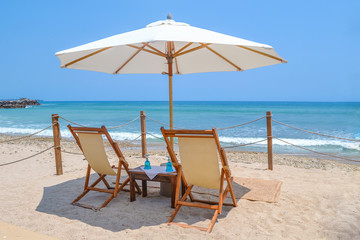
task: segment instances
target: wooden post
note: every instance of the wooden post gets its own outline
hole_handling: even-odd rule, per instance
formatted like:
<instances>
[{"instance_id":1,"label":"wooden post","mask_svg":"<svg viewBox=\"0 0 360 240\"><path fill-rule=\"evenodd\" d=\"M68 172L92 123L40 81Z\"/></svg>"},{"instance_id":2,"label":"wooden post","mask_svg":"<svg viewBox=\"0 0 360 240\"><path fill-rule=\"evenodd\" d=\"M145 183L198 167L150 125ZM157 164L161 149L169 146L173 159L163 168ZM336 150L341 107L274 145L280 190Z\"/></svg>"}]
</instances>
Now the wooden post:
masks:
<instances>
[{"instance_id":1,"label":"wooden post","mask_svg":"<svg viewBox=\"0 0 360 240\"><path fill-rule=\"evenodd\" d=\"M145 111L141 111L140 113L141 125L141 142L142 152L142 156L144 159L146 154L147 154L146 137L146 118Z\"/></svg>"},{"instance_id":2,"label":"wooden post","mask_svg":"<svg viewBox=\"0 0 360 240\"><path fill-rule=\"evenodd\" d=\"M267 141L268 159L268 168L269 170L273 170L273 153L272 136L272 115L271 111L267 111L266 113L267 127Z\"/></svg>"},{"instance_id":3,"label":"wooden post","mask_svg":"<svg viewBox=\"0 0 360 240\"><path fill-rule=\"evenodd\" d=\"M62 163L61 151L60 140L60 126L58 121L59 117L58 114L52 114L53 133L54 143L55 158L56 166L56 173L57 175L61 175L63 174Z\"/></svg>"}]
</instances>

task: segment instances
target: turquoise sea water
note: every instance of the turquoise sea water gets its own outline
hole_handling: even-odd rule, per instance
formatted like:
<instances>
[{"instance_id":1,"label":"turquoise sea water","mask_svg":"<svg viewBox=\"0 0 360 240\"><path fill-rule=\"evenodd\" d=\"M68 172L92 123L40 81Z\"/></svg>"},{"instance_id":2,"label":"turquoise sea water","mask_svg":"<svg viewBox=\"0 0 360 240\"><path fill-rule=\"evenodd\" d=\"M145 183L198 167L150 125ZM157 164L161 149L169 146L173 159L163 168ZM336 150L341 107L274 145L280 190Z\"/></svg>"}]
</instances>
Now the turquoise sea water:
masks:
<instances>
[{"instance_id":1,"label":"turquoise sea water","mask_svg":"<svg viewBox=\"0 0 360 240\"><path fill-rule=\"evenodd\" d=\"M213 127L222 128L247 122L264 116L267 111L272 111L273 119L300 128L329 135L355 139L360 139L360 103L332 103L288 102L174 102L174 125L181 128L200 129L209 129ZM108 127L116 126L126 123L138 116L141 111L145 111L147 116L161 122L168 124L168 102L42 102L42 106L33 106L23 109L0 109L0 133L27 135L51 125L51 114L58 114L72 121L89 126L99 126L104 125ZM340 140L313 135L283 126L273 122L273 136L280 138L292 143L317 151L355 158L360 158L360 143ZM220 140L224 146L250 143L266 138L266 119L240 127L219 131ZM115 140L131 140L140 135L140 119L124 127L109 131ZM274 152L279 153L306 154L307 152L274 139ZM157 137L161 137L160 129L161 125L147 119L147 131ZM241 150L254 151L266 151L266 141L259 144L237 148ZM66 127L67 122L60 120L61 126L61 133L63 137L71 137ZM152 136L148 135L148 142L160 142L162 141ZM52 130L48 129L39 135L52 136Z\"/></svg>"}]
</instances>

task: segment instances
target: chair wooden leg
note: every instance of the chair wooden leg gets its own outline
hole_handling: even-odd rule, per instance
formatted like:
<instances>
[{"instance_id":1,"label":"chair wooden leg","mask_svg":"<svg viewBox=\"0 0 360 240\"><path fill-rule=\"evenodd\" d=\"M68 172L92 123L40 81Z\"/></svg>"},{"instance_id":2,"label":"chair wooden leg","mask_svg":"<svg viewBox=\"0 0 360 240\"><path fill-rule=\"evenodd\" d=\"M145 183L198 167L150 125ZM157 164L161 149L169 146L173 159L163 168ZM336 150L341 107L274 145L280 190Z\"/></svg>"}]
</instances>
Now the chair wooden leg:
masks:
<instances>
[{"instance_id":1,"label":"chair wooden leg","mask_svg":"<svg viewBox=\"0 0 360 240\"><path fill-rule=\"evenodd\" d=\"M198 199L194 199L194 202L198 202L212 205L218 205L219 203L215 201L211 201ZM229 204L231 203L223 203L223 205L228 206L233 206L233 203Z\"/></svg>"},{"instance_id":2,"label":"chair wooden leg","mask_svg":"<svg viewBox=\"0 0 360 240\"><path fill-rule=\"evenodd\" d=\"M91 190L86 189L88 190L83 191L83 193L81 194L74 200L73 201L71 204L73 204L77 202L89 192Z\"/></svg>"},{"instance_id":3,"label":"chair wooden leg","mask_svg":"<svg viewBox=\"0 0 360 240\"><path fill-rule=\"evenodd\" d=\"M227 177L226 178L228 185L230 194L232 198L234 208L235 207L237 207L236 197L235 196L232 184L233 178L232 176L230 179Z\"/></svg>"},{"instance_id":4,"label":"chair wooden leg","mask_svg":"<svg viewBox=\"0 0 360 240\"><path fill-rule=\"evenodd\" d=\"M223 193L223 205L232 206L234 205L232 204L225 204L224 202L229 191L229 187L228 185Z\"/></svg>"},{"instance_id":5,"label":"chair wooden leg","mask_svg":"<svg viewBox=\"0 0 360 240\"><path fill-rule=\"evenodd\" d=\"M180 209L181 205L182 206L181 204L177 204L177 205L174 211L167 222L168 224L171 223ZM192 188L193 188L193 185L190 185L187 189L185 193L180 200L180 201L184 201L190 193Z\"/></svg>"},{"instance_id":6,"label":"chair wooden leg","mask_svg":"<svg viewBox=\"0 0 360 240\"><path fill-rule=\"evenodd\" d=\"M118 168L117 172L115 185L114 192L114 197L117 197L117 195L119 191L119 187L121 172L121 161L119 161Z\"/></svg>"},{"instance_id":7,"label":"chair wooden leg","mask_svg":"<svg viewBox=\"0 0 360 240\"><path fill-rule=\"evenodd\" d=\"M221 172L220 185L219 196L218 211L219 209L218 213L221 214L222 210L222 204L224 200L223 198L223 194L224 178L224 171L222 168Z\"/></svg>"},{"instance_id":8,"label":"chair wooden leg","mask_svg":"<svg viewBox=\"0 0 360 240\"><path fill-rule=\"evenodd\" d=\"M172 222L174 219L176 215L180 209L180 207L183 205L178 204L175 209L171 216L170 217L167 222L168 224Z\"/></svg>"},{"instance_id":9,"label":"chair wooden leg","mask_svg":"<svg viewBox=\"0 0 360 240\"><path fill-rule=\"evenodd\" d=\"M177 205L177 203L179 199L180 189L180 185L183 190L183 186L184 186L181 181L181 177L182 173L181 171L181 167L179 167L177 172L176 183L175 192L174 207L178 206ZM182 194L183 195L185 194L185 190ZM172 187L172 192L173 190L173 185Z\"/></svg>"},{"instance_id":10,"label":"chair wooden leg","mask_svg":"<svg viewBox=\"0 0 360 240\"><path fill-rule=\"evenodd\" d=\"M87 176L85 184L86 188L83 192L83 193L78 196L71 204L76 205L78 205L82 207L91 209L96 210L98 210L104 207L115 197L114 194L110 194L112 195L98 208L84 204L81 204L77 203L80 199L84 197L87 193L89 193L91 189L88 188L93 188L101 181L105 180L105 176L107 175L101 175L99 174L100 177L89 187L87 185L89 180ZM126 184L128 182L126 181L125 181L122 186Z\"/></svg>"},{"instance_id":11,"label":"chair wooden leg","mask_svg":"<svg viewBox=\"0 0 360 240\"><path fill-rule=\"evenodd\" d=\"M72 203L73 204L80 200L83 197L87 194L90 190L89 191L87 184L88 186L88 180L89 182L88 176L85 181L86 181L85 184L86 188L84 189L83 193L78 196ZM93 187L97 185L105 176L106 175L103 175L99 177L90 187Z\"/></svg>"},{"instance_id":12,"label":"chair wooden leg","mask_svg":"<svg viewBox=\"0 0 360 240\"><path fill-rule=\"evenodd\" d=\"M114 196L112 193L111 196L98 208L95 210L99 210L104 207L108 205L108 204L114 197Z\"/></svg>"},{"instance_id":13,"label":"chair wooden leg","mask_svg":"<svg viewBox=\"0 0 360 240\"><path fill-rule=\"evenodd\" d=\"M111 186L110 185L104 177L102 180L105 185L107 188L107 189L111 189ZM99 175L101 176L100 173Z\"/></svg>"},{"instance_id":14,"label":"chair wooden leg","mask_svg":"<svg viewBox=\"0 0 360 240\"><path fill-rule=\"evenodd\" d=\"M187 189L187 183L183 174L181 174L181 178L182 180L183 186L186 186L183 188ZM190 201L194 201L194 198L191 192L189 194Z\"/></svg>"},{"instance_id":15,"label":"chair wooden leg","mask_svg":"<svg viewBox=\"0 0 360 240\"><path fill-rule=\"evenodd\" d=\"M207 230L208 234L209 233L211 232L214 225L217 219L219 212L219 210L216 210L209 226Z\"/></svg>"},{"instance_id":16,"label":"chair wooden leg","mask_svg":"<svg viewBox=\"0 0 360 240\"><path fill-rule=\"evenodd\" d=\"M130 180L130 178L128 178L119 186L118 191L121 191L127 184Z\"/></svg>"},{"instance_id":17,"label":"chair wooden leg","mask_svg":"<svg viewBox=\"0 0 360 240\"><path fill-rule=\"evenodd\" d=\"M85 180L84 191L87 189L89 181L91 169L91 166L88 164L87 172Z\"/></svg>"},{"instance_id":18,"label":"chair wooden leg","mask_svg":"<svg viewBox=\"0 0 360 240\"><path fill-rule=\"evenodd\" d=\"M134 184L137 191L137 193L141 194L142 192L139 186L135 180ZM123 163L124 168L128 175L129 177L130 175L128 165L124 164Z\"/></svg>"},{"instance_id":19,"label":"chair wooden leg","mask_svg":"<svg viewBox=\"0 0 360 240\"><path fill-rule=\"evenodd\" d=\"M228 204L224 204L224 201L228 192L230 191L231 193L230 187L231 189L231 181L229 181L231 179L227 179L230 183L225 189L225 191L223 191L224 186L221 184L220 187L219 198L219 202L206 201L193 199L193 201L202 202L211 204L215 204L215 206L207 205L208 206L201 205L197 205L194 203L187 202L183 202L191 192L193 185L188 186L186 191L182 198L179 200L177 205L174 211L170 217L167 223L168 225L172 224L187 228L192 228L208 232L209 233L211 232L217 220L219 214L221 214L222 205L230 205ZM208 227L208 228L193 226L185 224L172 222L179 211L182 205L193 207L199 207L212 209L216 210ZM223 173L222 171L221 178L222 183L225 181L224 177L225 177L224 171ZM234 204L230 204L231 207Z\"/></svg>"}]
</instances>

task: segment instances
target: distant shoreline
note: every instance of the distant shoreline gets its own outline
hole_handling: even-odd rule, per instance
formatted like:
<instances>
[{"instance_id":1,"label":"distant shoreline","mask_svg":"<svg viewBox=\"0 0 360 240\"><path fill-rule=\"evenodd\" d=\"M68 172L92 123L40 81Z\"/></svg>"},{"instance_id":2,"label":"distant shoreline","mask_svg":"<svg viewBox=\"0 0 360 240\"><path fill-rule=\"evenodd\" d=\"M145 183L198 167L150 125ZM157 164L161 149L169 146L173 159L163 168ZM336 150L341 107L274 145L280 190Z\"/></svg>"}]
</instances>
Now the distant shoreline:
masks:
<instances>
[{"instance_id":1,"label":"distant shoreline","mask_svg":"<svg viewBox=\"0 0 360 240\"><path fill-rule=\"evenodd\" d=\"M0 109L4 109L21 108L26 108L26 106L33 105L42 105L36 100L34 100L26 98L20 98L22 99L14 100L1 100L0 103Z\"/></svg>"},{"instance_id":2,"label":"distant shoreline","mask_svg":"<svg viewBox=\"0 0 360 240\"><path fill-rule=\"evenodd\" d=\"M192 102L199 103L204 102L209 103L214 102L227 103L303 103L307 104L316 103L322 104L321 103L327 104L325 103L340 103L338 104L347 103L353 103L355 104L360 103L360 101L284 101L278 100L280 101L273 100L269 101L265 100L252 101L238 100L175 100L172 102L177 103L183 103ZM166 103L169 101L167 100L41 100L41 102L46 102L44 103L51 102L80 102L78 103L85 102L157 102Z\"/></svg>"}]
</instances>

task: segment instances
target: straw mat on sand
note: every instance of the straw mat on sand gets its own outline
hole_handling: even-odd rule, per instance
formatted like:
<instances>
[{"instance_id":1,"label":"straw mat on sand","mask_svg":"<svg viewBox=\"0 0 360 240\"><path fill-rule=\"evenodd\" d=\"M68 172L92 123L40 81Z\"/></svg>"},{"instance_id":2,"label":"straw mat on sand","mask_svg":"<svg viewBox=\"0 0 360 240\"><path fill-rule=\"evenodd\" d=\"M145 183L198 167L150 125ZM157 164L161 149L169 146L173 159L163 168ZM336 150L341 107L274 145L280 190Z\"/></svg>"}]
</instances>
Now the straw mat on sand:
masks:
<instances>
[{"instance_id":1,"label":"straw mat on sand","mask_svg":"<svg viewBox=\"0 0 360 240\"><path fill-rule=\"evenodd\" d=\"M248 178L234 177L232 185L234 190L235 196L237 200L241 199L245 199L253 201L261 201L266 202L273 203L277 202L279 197L281 188L282 182L277 180L267 180L256 178ZM193 194L208 195L209 200L216 201L218 197L218 190L214 189L201 188L195 185L192 192ZM231 202L231 197L228 193L225 202Z\"/></svg>"},{"instance_id":2,"label":"straw mat on sand","mask_svg":"<svg viewBox=\"0 0 360 240\"><path fill-rule=\"evenodd\" d=\"M234 177L234 181L233 185L236 198L238 198L256 201L261 201L273 203L278 201L280 193L282 182L277 180L267 180L256 178L248 178Z\"/></svg>"}]
</instances>

